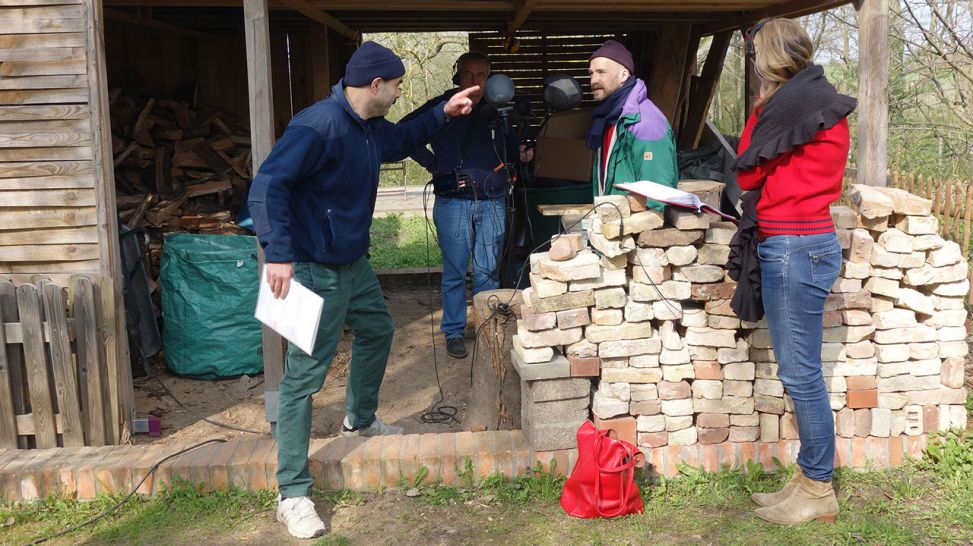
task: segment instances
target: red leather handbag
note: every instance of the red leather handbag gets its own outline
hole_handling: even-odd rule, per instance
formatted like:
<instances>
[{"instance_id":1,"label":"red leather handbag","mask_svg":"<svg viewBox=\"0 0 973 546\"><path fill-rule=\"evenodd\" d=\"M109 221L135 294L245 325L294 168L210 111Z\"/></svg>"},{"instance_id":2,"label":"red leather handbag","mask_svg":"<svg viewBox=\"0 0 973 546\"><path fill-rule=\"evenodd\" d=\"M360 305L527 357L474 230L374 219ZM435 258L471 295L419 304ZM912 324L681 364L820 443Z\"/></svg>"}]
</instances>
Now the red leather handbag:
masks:
<instances>
[{"instance_id":1,"label":"red leather handbag","mask_svg":"<svg viewBox=\"0 0 973 546\"><path fill-rule=\"evenodd\" d=\"M578 460L570 476L564 484L560 504L567 514L581 518L610 517L643 512L643 505L640 492L634 480L634 466L644 461L644 455L631 443L612 437L613 430L597 430L590 421L585 421L577 430Z\"/></svg>"}]
</instances>

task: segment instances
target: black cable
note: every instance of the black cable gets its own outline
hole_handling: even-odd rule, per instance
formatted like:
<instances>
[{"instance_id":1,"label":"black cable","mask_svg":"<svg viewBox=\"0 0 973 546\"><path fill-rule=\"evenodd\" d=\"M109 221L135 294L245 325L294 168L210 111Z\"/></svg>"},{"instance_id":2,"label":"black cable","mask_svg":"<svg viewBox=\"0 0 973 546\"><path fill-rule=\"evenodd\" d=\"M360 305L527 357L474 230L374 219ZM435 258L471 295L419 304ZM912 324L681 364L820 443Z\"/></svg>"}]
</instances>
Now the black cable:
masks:
<instances>
[{"instance_id":1,"label":"black cable","mask_svg":"<svg viewBox=\"0 0 973 546\"><path fill-rule=\"evenodd\" d=\"M218 427L241 432L262 435L269 435L269 433L240 427L216 421L206 417L201 417L200 419L205 422ZM159 377L156 373L151 378L156 380L163 389L176 404L191 414L194 413L178 399Z\"/></svg>"},{"instance_id":2,"label":"black cable","mask_svg":"<svg viewBox=\"0 0 973 546\"><path fill-rule=\"evenodd\" d=\"M425 222L427 283L429 302L430 331L433 351L432 352L435 372L439 393L439 399L432 405L431 409L421 415L421 422L432 424L442 424L452 422L461 423L460 419L456 417L458 410L455 406L443 404L445 397L438 369L438 358L436 352L436 338L434 314L435 306L433 300L433 294L430 259L430 240L429 236L432 229L428 215L428 190L434 182L430 181L423 190L423 206ZM438 245L438 233L436 237Z\"/></svg>"},{"instance_id":3,"label":"black cable","mask_svg":"<svg viewBox=\"0 0 973 546\"><path fill-rule=\"evenodd\" d=\"M160 465L167 461L182 455L190 451L211 443L223 443L227 441L223 439L211 439L193 445L165 457L153 464L148 471L129 493L125 497L110 508L83 522L63 530L53 535L36 539L30 542L29 545L34 545L43 543L48 541L71 533L96 522L113 513L133 497L144 482L155 473Z\"/></svg>"}]
</instances>

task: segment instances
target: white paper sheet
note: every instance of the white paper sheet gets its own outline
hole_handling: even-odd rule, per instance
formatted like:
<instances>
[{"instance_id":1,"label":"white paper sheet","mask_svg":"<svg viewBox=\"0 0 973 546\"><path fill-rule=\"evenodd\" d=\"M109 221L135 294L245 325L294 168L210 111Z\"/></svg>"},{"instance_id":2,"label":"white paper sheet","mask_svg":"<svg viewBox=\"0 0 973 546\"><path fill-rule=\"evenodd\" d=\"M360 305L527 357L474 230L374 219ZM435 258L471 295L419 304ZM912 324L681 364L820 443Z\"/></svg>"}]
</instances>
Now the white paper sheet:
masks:
<instances>
[{"instance_id":1,"label":"white paper sheet","mask_svg":"<svg viewBox=\"0 0 973 546\"><path fill-rule=\"evenodd\" d=\"M261 276L255 318L297 346L307 354L312 354L324 303L323 298L302 285L295 279L291 279L288 293L285 299L276 299L266 279L266 264Z\"/></svg>"}]
</instances>

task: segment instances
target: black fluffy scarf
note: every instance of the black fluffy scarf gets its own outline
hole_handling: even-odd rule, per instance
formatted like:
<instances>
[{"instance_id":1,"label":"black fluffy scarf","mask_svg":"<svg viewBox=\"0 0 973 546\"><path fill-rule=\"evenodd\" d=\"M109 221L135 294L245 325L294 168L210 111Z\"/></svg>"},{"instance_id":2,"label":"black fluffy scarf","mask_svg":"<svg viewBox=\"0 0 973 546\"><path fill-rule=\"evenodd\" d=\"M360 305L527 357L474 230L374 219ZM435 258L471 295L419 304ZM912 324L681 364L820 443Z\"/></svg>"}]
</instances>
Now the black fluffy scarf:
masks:
<instances>
[{"instance_id":1,"label":"black fluffy scarf","mask_svg":"<svg viewBox=\"0 0 973 546\"><path fill-rule=\"evenodd\" d=\"M822 66L812 64L787 81L765 104L752 133L750 144L737 161L736 170L748 170L764 161L772 159L812 140L818 131L832 127L852 112L857 107L857 99L838 93L834 87L825 77Z\"/></svg>"}]
</instances>

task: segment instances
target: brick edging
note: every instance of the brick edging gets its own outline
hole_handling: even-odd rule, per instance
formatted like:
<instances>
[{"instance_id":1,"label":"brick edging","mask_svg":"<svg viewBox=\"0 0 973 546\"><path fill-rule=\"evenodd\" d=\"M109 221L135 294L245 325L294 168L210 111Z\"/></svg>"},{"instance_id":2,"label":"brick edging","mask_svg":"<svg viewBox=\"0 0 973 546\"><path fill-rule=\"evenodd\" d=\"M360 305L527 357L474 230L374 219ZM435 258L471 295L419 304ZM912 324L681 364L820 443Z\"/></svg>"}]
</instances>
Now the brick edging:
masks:
<instances>
[{"instance_id":1,"label":"brick edging","mask_svg":"<svg viewBox=\"0 0 973 546\"><path fill-rule=\"evenodd\" d=\"M312 440L309 452L310 469L317 485L330 489L375 490L414 484L422 467L428 470L420 483L429 484L463 485L467 457L477 480L498 473L512 478L539 464L546 470L555 459L558 474L567 474L576 462L577 449L533 452L521 430L505 431L468 432L358 438L336 438ZM83 499L131 490L155 462L192 444L158 444L146 446L124 446L61 448L41 450L0 450L0 493L5 501L34 499L56 494ZM203 491L222 490L231 486L249 490L276 489L276 441L269 439L246 439L206 445L161 465L155 475L139 487L139 494L154 495L178 477L201 485ZM747 460L758 461L768 470L774 469L774 456L787 465L794 461L799 443L795 440L784 440L774 443L731 443L685 446L668 446L644 450L647 463L664 476L676 475L678 461L713 472L724 466L739 467ZM885 438L837 438L836 465L863 468L868 465L880 468L899 465L907 457L920 458L927 444L926 435Z\"/></svg>"}]
</instances>

